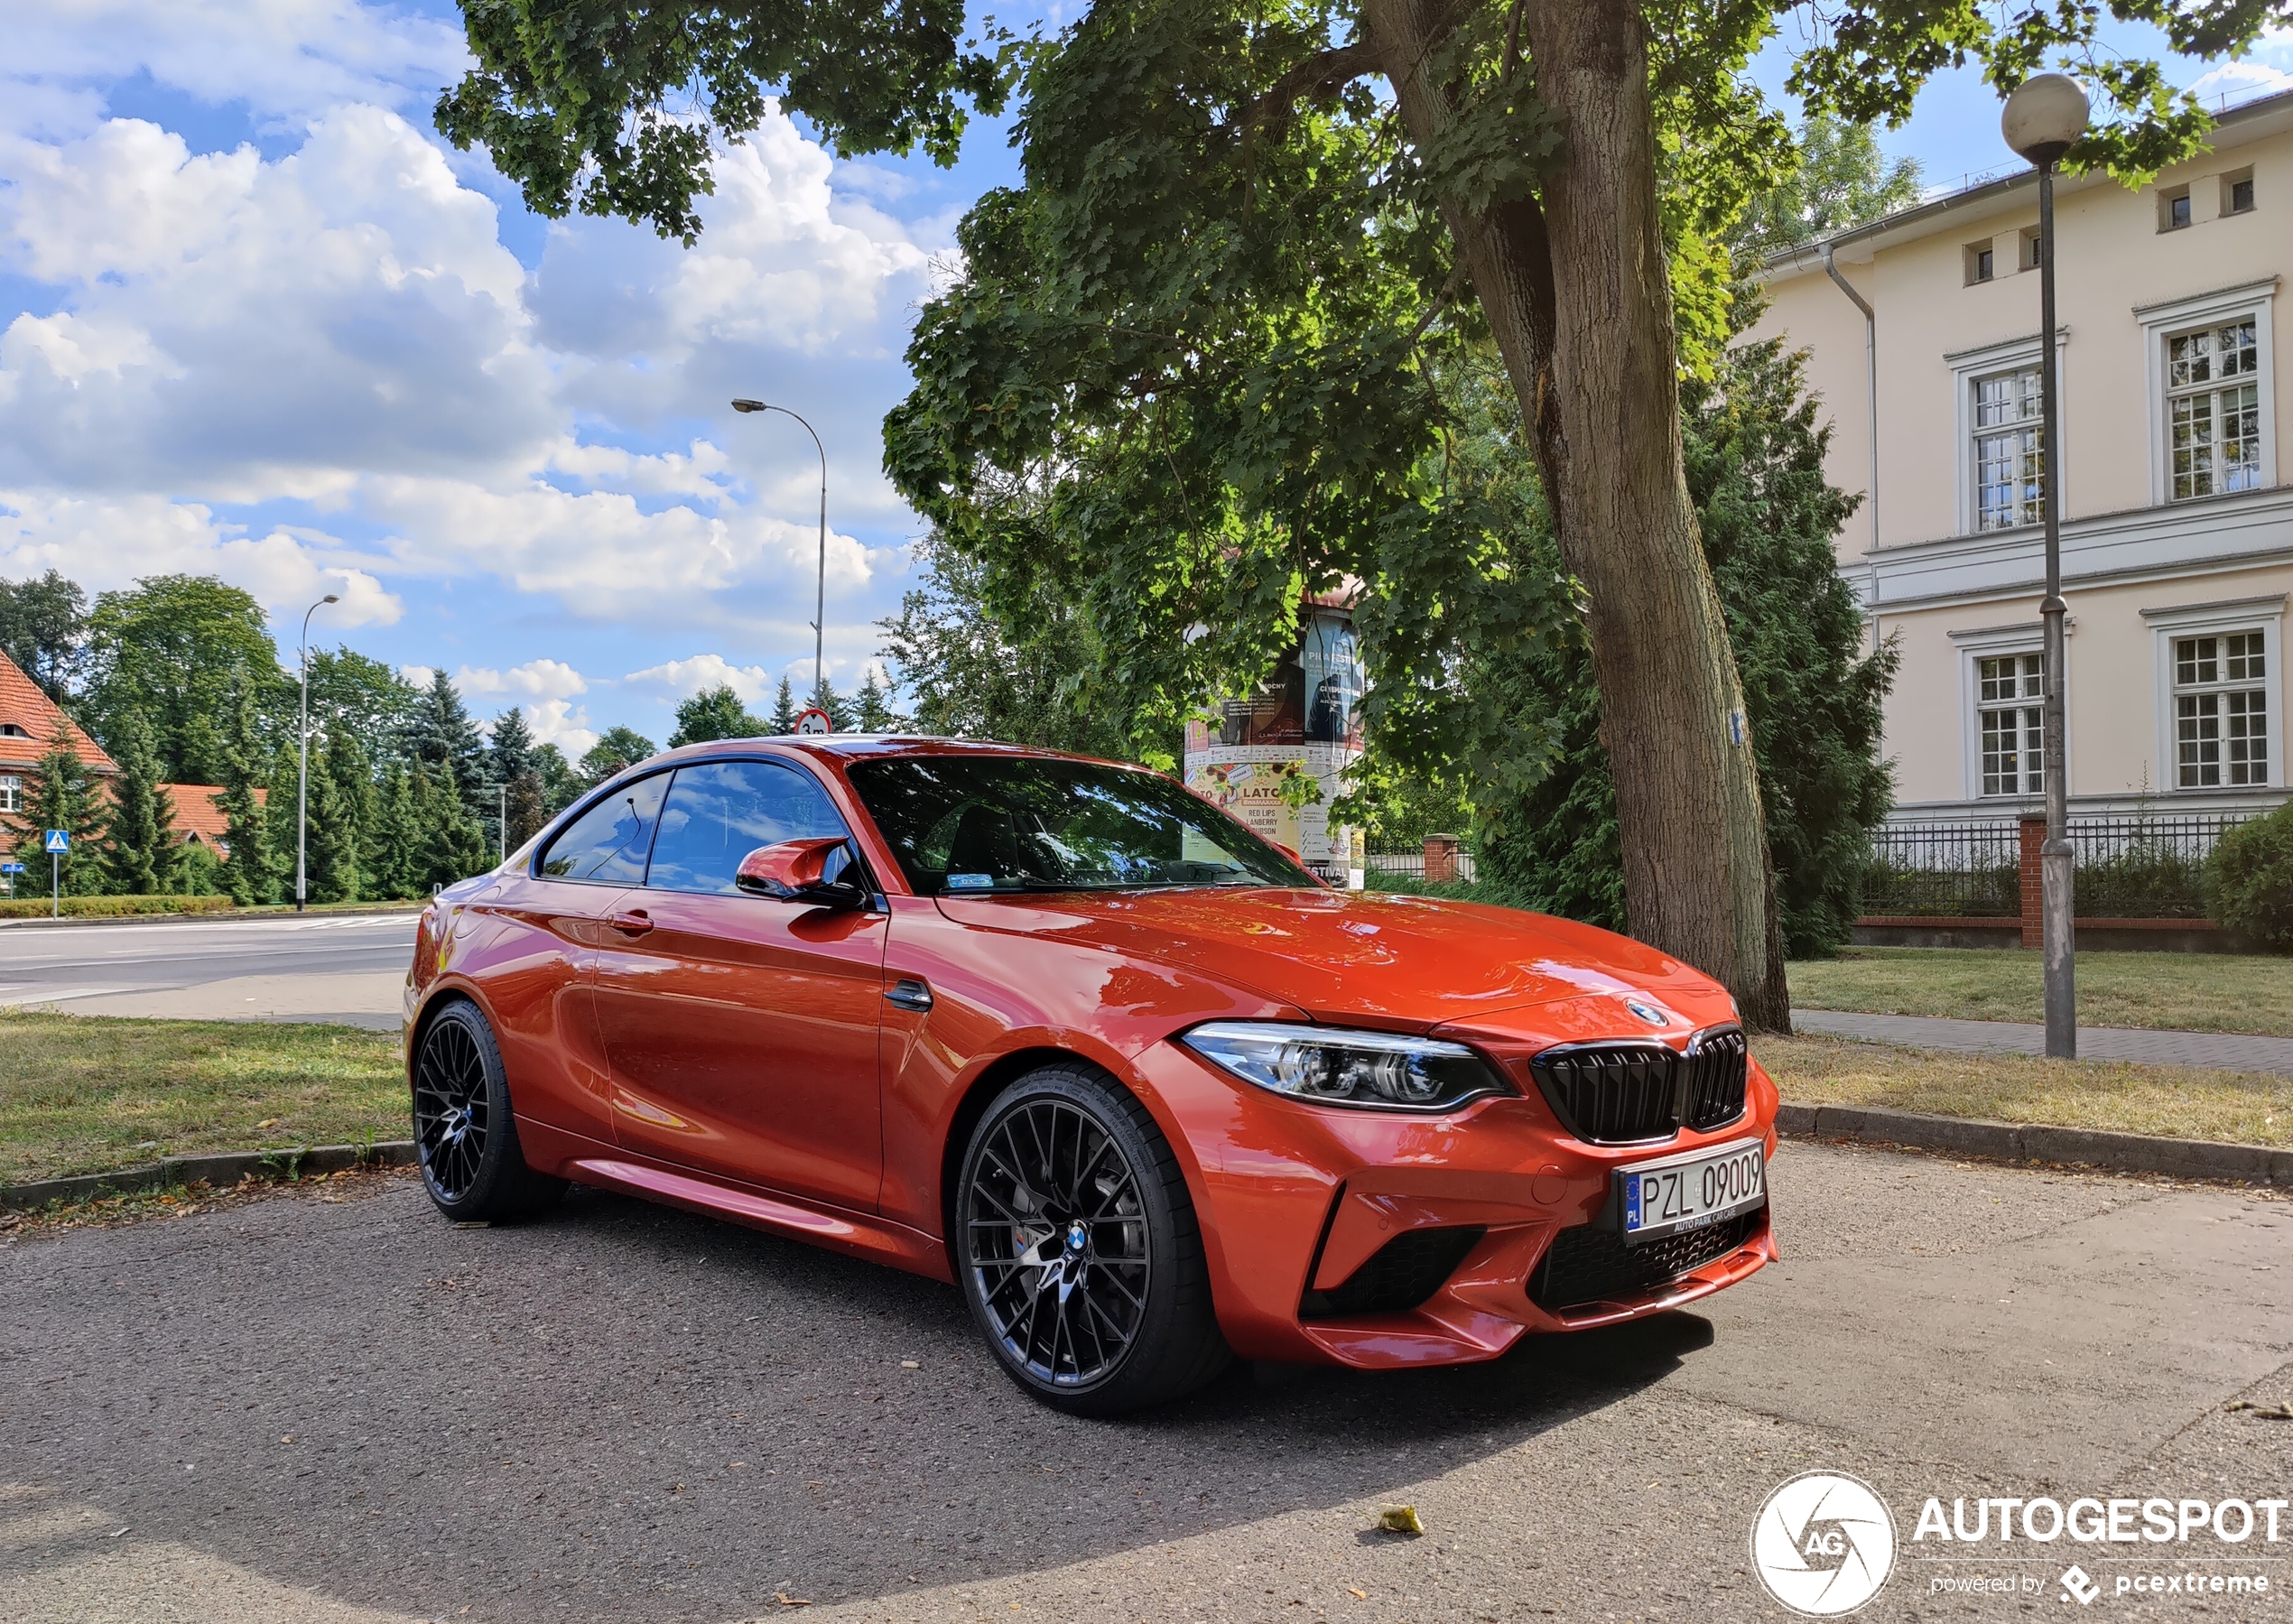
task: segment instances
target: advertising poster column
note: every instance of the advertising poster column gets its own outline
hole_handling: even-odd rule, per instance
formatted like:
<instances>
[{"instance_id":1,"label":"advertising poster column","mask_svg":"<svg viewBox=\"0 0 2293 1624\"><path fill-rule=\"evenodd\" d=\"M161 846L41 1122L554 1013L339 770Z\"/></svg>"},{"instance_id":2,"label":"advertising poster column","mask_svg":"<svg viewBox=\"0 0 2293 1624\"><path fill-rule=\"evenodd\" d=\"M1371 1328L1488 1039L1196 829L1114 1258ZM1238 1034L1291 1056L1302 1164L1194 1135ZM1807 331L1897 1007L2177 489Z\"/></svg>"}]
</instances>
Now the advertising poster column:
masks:
<instances>
[{"instance_id":1,"label":"advertising poster column","mask_svg":"<svg viewBox=\"0 0 2293 1624\"><path fill-rule=\"evenodd\" d=\"M1184 771L1188 786L1225 808L1265 838L1289 849L1332 882L1358 888L1363 884L1363 843L1357 830L1330 823L1328 809L1345 791L1344 775L1361 754L1360 704L1364 687L1362 662L1350 612L1339 603L1309 603L1302 611L1298 639L1254 695L1226 702L1217 726L1201 719L1188 724Z\"/></svg>"}]
</instances>

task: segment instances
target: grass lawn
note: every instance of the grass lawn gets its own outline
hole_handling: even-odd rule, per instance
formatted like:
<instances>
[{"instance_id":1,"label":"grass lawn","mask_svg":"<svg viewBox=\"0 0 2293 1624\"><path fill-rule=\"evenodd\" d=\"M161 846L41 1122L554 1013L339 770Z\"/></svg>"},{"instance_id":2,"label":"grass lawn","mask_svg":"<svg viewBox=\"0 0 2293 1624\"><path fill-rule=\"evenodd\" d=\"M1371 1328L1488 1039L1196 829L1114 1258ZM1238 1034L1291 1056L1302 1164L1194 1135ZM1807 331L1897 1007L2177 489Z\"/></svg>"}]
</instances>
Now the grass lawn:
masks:
<instances>
[{"instance_id":1,"label":"grass lawn","mask_svg":"<svg viewBox=\"0 0 2293 1624\"><path fill-rule=\"evenodd\" d=\"M2157 1028L2293 1036L2293 958L2194 953L2092 951L2079 954L2076 964L2078 1017L2083 1025ZM2037 1023L2043 1020L2042 960L2036 951L1848 947L1837 960L1796 962L1788 967L1792 1001L1800 1007Z\"/></svg>"},{"instance_id":2,"label":"grass lawn","mask_svg":"<svg viewBox=\"0 0 2293 1624\"><path fill-rule=\"evenodd\" d=\"M172 1155L402 1139L410 1136L406 1089L395 1035L332 1025L136 1020L0 1011L0 1184L142 1165Z\"/></svg>"},{"instance_id":3,"label":"grass lawn","mask_svg":"<svg viewBox=\"0 0 2293 1624\"><path fill-rule=\"evenodd\" d=\"M2293 1145L2293 1076L2009 1056L1969 1056L1815 1037L1755 1039L1754 1053L1774 1078L1785 1100L1796 1103L1879 1106L1937 1115L2276 1146Z\"/></svg>"}]
</instances>

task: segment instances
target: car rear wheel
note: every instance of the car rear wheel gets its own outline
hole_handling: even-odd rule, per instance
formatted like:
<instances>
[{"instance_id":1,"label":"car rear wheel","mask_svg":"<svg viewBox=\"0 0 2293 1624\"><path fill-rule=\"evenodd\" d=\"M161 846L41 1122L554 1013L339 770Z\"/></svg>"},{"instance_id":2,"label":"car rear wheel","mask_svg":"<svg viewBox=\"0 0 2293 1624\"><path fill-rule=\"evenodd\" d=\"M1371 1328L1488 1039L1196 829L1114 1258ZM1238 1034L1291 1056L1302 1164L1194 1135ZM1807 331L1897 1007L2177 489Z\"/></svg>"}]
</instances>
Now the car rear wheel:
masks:
<instances>
[{"instance_id":1,"label":"car rear wheel","mask_svg":"<svg viewBox=\"0 0 2293 1624\"><path fill-rule=\"evenodd\" d=\"M971 1311L1005 1368L1022 1387L1052 1406L1078 1415L1114 1415L1181 1397L1211 1379L1230 1357L1216 1324L1197 1220L1176 1158L1144 1107L1111 1079L1080 1064L1046 1066L1016 1081L990 1105L971 1135L960 1175L952 1253Z\"/></svg>"},{"instance_id":2,"label":"car rear wheel","mask_svg":"<svg viewBox=\"0 0 2293 1624\"><path fill-rule=\"evenodd\" d=\"M422 1031L413 1070L413 1111L417 1155L426 1189L438 1210L456 1221L501 1220L534 1216L554 1203L565 1188L564 1181L534 1173L525 1161L517 1138L506 1074L497 1046L484 1016L470 1003L457 1001L438 1011Z\"/></svg>"}]
</instances>

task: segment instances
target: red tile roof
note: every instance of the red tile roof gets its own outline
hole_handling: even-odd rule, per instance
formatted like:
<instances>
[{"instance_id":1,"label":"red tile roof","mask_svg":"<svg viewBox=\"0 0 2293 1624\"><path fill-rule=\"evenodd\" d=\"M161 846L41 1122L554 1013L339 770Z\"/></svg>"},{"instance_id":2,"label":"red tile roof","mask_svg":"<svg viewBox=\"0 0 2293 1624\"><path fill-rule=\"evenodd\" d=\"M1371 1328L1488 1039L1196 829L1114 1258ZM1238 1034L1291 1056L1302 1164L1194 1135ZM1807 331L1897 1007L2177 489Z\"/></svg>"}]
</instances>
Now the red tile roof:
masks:
<instances>
[{"instance_id":1,"label":"red tile roof","mask_svg":"<svg viewBox=\"0 0 2293 1624\"><path fill-rule=\"evenodd\" d=\"M227 851L227 819L218 803L226 789L218 786L170 784L159 786L170 795L175 813L170 829L181 838L199 840L220 851ZM254 792L258 803L267 804L267 790L257 786Z\"/></svg>"},{"instance_id":2,"label":"red tile roof","mask_svg":"<svg viewBox=\"0 0 2293 1624\"><path fill-rule=\"evenodd\" d=\"M0 654L0 770L34 766L48 749L59 722L63 724L80 760L94 772L107 776L118 771L113 760L50 701L42 691L4 654Z\"/></svg>"}]
</instances>

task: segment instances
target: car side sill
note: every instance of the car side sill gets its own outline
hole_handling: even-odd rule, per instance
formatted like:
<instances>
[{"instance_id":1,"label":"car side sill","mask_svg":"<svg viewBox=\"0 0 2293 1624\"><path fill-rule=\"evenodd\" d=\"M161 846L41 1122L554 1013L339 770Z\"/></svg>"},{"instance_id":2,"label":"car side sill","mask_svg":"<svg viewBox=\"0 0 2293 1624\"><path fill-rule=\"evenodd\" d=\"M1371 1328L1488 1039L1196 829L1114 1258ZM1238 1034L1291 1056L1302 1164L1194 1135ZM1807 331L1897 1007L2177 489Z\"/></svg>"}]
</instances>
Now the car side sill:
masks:
<instances>
[{"instance_id":1,"label":"car side sill","mask_svg":"<svg viewBox=\"0 0 2293 1624\"><path fill-rule=\"evenodd\" d=\"M573 1181L621 1191L646 1199L806 1241L856 1257L945 1280L952 1279L941 1241L905 1226L881 1219L709 1181L652 1165L614 1157L593 1156L571 1161L562 1171Z\"/></svg>"}]
</instances>

